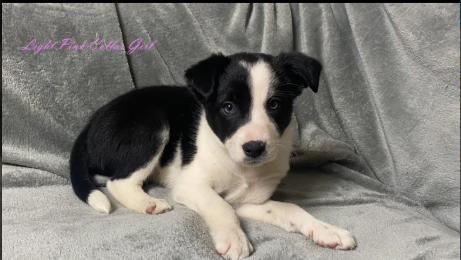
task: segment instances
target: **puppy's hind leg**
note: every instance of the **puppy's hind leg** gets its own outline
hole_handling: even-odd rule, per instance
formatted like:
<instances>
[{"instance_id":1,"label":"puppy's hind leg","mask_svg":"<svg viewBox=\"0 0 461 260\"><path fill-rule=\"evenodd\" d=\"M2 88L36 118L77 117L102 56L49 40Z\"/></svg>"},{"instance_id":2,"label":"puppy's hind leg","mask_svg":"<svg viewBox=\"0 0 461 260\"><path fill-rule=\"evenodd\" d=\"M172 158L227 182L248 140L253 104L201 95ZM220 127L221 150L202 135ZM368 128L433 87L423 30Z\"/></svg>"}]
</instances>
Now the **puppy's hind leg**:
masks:
<instances>
[{"instance_id":1,"label":"puppy's hind leg","mask_svg":"<svg viewBox=\"0 0 461 260\"><path fill-rule=\"evenodd\" d=\"M171 206L164 200L154 198L147 194L142 188L143 183L153 171L159 160L160 155L156 155L146 166L133 172L128 178L122 179L111 180L107 182L107 187L110 192L118 202L127 208L135 211L139 213L150 214L160 214L165 212L171 210Z\"/></svg>"},{"instance_id":2,"label":"puppy's hind leg","mask_svg":"<svg viewBox=\"0 0 461 260\"><path fill-rule=\"evenodd\" d=\"M172 208L165 200L153 198L144 191L142 187L145 180L151 175L158 164L165 144L164 143L157 152L146 165L129 174L127 178L113 179L107 182L107 187L110 192L120 204L127 208L143 214L161 214L172 209Z\"/></svg>"}]
</instances>

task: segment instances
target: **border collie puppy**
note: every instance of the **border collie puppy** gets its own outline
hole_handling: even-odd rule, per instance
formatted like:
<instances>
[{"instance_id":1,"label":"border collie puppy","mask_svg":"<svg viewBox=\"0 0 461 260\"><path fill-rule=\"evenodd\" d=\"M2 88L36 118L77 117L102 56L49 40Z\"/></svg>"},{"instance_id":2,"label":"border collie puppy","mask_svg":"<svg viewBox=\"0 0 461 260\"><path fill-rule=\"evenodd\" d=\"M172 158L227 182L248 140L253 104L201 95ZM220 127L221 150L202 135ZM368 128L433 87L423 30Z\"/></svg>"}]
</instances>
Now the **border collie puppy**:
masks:
<instances>
[{"instance_id":1,"label":"border collie puppy","mask_svg":"<svg viewBox=\"0 0 461 260\"><path fill-rule=\"evenodd\" d=\"M79 198L100 212L108 213L112 210L109 200L92 182L92 176L97 174L111 177L106 187L120 204L139 213L148 214L160 214L173 209L164 200L151 197L141 187L150 176L156 182L170 188L174 200L196 212L206 223L218 253L229 259L241 259L250 255L253 249L246 235L241 229L238 217L253 219L279 226L290 232L299 232L312 239L321 246L344 250L356 247L354 239L348 231L335 227L316 219L297 205L269 200L271 196L288 171L291 148L291 123L294 100L306 86L316 93L318 88L321 65L317 60L298 52L289 52L274 56L257 53L239 53L228 56L214 54L194 65L185 72L188 87L164 86L149 87L131 91L113 100L95 112L73 146L70 161L70 173L73 190Z\"/></svg>"}]
</instances>

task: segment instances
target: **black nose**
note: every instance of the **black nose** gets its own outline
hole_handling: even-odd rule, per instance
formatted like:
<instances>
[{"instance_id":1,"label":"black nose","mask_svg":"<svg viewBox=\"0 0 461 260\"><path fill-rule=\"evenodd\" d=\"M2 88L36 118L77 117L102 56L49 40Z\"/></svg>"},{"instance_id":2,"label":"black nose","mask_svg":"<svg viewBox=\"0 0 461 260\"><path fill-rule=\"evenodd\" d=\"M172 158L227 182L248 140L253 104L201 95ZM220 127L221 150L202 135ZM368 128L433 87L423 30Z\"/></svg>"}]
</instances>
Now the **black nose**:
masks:
<instances>
[{"instance_id":1,"label":"black nose","mask_svg":"<svg viewBox=\"0 0 461 260\"><path fill-rule=\"evenodd\" d=\"M261 141L251 141L246 143L242 146L244 151L244 152L248 157L255 158L259 157L264 151L265 149L265 143L264 143Z\"/></svg>"}]
</instances>

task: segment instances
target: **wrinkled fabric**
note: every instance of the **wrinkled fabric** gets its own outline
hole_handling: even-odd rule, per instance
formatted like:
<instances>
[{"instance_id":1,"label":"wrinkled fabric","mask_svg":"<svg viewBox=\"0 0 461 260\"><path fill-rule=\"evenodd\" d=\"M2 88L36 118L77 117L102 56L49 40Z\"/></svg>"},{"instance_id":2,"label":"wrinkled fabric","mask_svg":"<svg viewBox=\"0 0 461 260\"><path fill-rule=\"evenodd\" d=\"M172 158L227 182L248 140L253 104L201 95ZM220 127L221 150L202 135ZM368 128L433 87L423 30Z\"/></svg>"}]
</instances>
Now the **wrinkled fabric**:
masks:
<instances>
[{"instance_id":1,"label":"wrinkled fabric","mask_svg":"<svg viewBox=\"0 0 461 260\"><path fill-rule=\"evenodd\" d=\"M153 85L183 85L183 70L212 53L261 52L276 55L282 51L300 51L321 61L323 68L318 94L307 90L295 101L294 121L295 169L273 197L296 203L320 219L351 231L357 239L358 247L353 251L342 252L318 247L298 234L287 233L279 228L249 220L242 220L242 224L256 250L250 259L459 259L460 195L459 112L460 4L216 4L2 4L2 255L8 259L36 258L106 259L218 259L204 224L196 214L184 207L173 204L176 210L160 216L141 216L119 206L111 215L101 215L77 199L69 186L68 159L73 142L93 112L113 98L132 89ZM43 44L67 38L78 44L103 38L105 42L116 40L127 45L140 38L148 44L155 43L150 50L138 50L127 56L124 51L84 50L44 50L37 53L20 49L34 39ZM155 187L150 189L151 194L172 201L166 189Z\"/></svg>"}]
</instances>

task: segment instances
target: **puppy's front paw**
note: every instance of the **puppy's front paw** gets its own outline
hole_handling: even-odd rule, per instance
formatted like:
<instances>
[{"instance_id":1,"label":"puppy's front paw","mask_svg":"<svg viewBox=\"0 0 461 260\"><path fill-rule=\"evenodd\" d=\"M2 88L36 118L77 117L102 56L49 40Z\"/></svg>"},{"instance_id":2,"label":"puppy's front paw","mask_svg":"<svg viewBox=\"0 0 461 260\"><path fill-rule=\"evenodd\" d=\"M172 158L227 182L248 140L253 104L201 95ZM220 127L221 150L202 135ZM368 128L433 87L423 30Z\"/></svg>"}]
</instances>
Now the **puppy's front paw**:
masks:
<instances>
[{"instance_id":1,"label":"puppy's front paw","mask_svg":"<svg viewBox=\"0 0 461 260\"><path fill-rule=\"evenodd\" d=\"M343 250L347 250L352 249L356 247L356 243L352 235L347 231L330 225L325 223L316 223L316 224L309 226L305 229L304 235L311 238L319 245L323 247L327 247L335 249Z\"/></svg>"},{"instance_id":2,"label":"puppy's front paw","mask_svg":"<svg viewBox=\"0 0 461 260\"><path fill-rule=\"evenodd\" d=\"M248 256L253 252L253 248L246 235L240 227L237 228L229 229L224 229L217 231L212 232L211 236L212 235L217 252L221 255L226 259L236 260L239 259L243 259Z\"/></svg>"}]
</instances>

